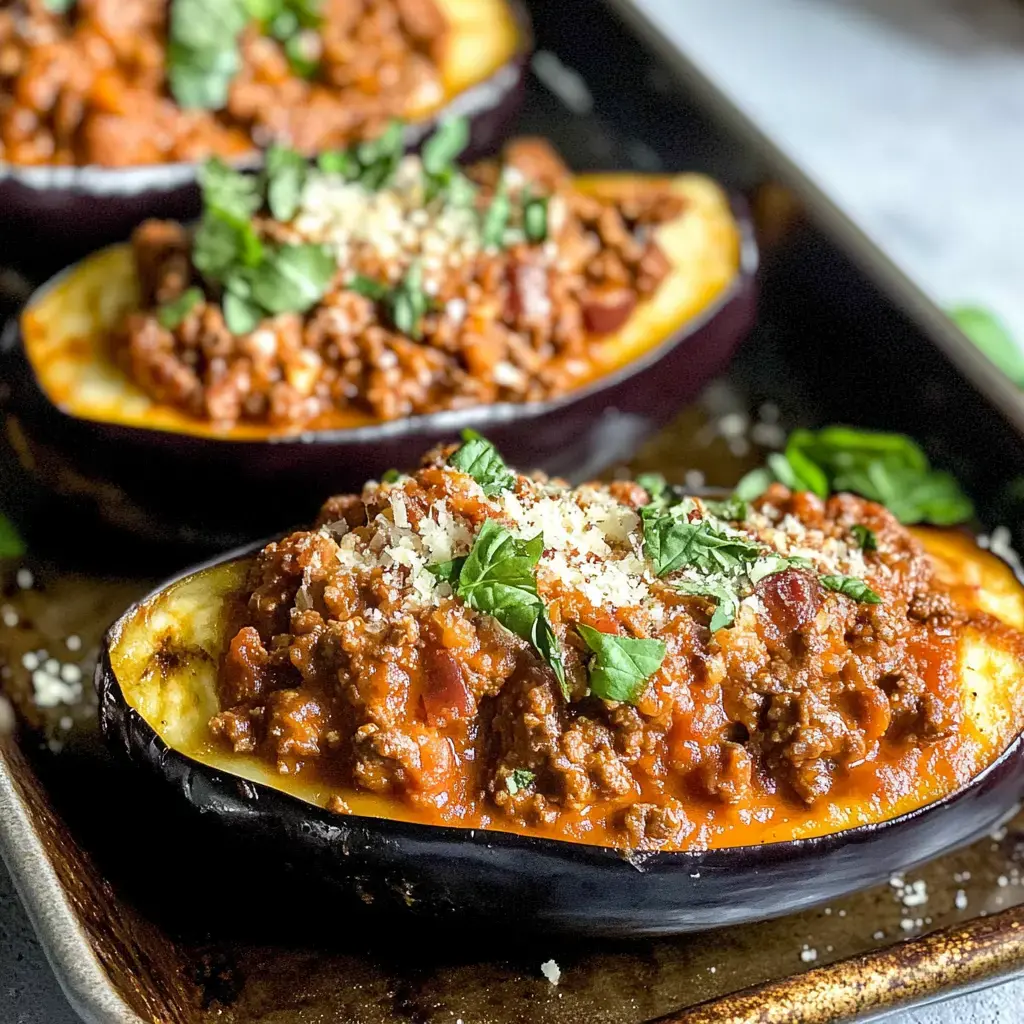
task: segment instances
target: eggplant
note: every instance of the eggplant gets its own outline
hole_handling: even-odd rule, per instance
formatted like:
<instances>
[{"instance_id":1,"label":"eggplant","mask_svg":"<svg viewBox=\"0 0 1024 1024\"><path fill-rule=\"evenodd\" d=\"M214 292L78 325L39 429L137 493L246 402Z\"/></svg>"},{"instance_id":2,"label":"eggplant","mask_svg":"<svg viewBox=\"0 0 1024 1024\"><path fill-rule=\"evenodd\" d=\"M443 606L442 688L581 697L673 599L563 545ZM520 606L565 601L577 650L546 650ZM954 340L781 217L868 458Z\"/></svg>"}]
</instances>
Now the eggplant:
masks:
<instances>
[{"instance_id":1,"label":"eggplant","mask_svg":"<svg viewBox=\"0 0 1024 1024\"><path fill-rule=\"evenodd\" d=\"M148 216L187 220L200 214L197 162L118 168L95 166L22 166L0 162L0 220L8 237L20 237L18 265L32 274L49 273L101 246L125 239L136 225ZM491 152L503 137L521 105L531 41L528 19L518 0L435 0L451 28L440 66L445 96L440 106L408 110L407 146L414 148L444 116L465 115L471 120L471 138L466 157ZM257 156L242 165L259 163Z\"/></svg>"},{"instance_id":2,"label":"eggplant","mask_svg":"<svg viewBox=\"0 0 1024 1024\"><path fill-rule=\"evenodd\" d=\"M955 736L918 749L905 763L913 780L900 797L826 801L764 830L760 842L685 852L626 853L615 849L504 831L445 827L364 814L353 800L353 815L326 812L329 787L278 774L263 762L219 748L208 740L207 720L219 710L216 683L218 662L230 637L228 610L243 588L253 548L179 577L126 611L105 636L96 672L102 734L140 770L151 772L188 804L276 867L290 865L327 900L355 895L376 907L397 908L458 925L501 920L511 927L619 937L679 933L758 920L801 910L873 885L974 839L1001 822L1021 799L1024 771L1024 589L1009 567L963 532L922 528L915 530L958 603L994 617L964 632L958 660L967 713Z\"/></svg>"},{"instance_id":3,"label":"eggplant","mask_svg":"<svg viewBox=\"0 0 1024 1024\"><path fill-rule=\"evenodd\" d=\"M688 203L679 219L660 226L657 239L675 267L651 300L641 304L619 330L594 342L600 373L591 383L550 401L524 404L496 404L384 422L349 415L295 435L248 423L220 432L207 423L153 402L112 362L106 341L111 328L139 299L129 247L112 247L84 260L40 289L0 339L0 370L10 385L8 439L28 480L71 503L66 511L154 540L220 550L312 517L324 493L349 491L392 467L413 466L425 448L470 427L487 434L515 463L560 474L593 475L605 465L628 456L642 438L664 424L722 368L753 320L757 252L750 220L712 181L696 174L667 179L619 175L596 175L577 179L578 186L596 194L623 195L634 189L671 185Z\"/></svg>"}]
</instances>

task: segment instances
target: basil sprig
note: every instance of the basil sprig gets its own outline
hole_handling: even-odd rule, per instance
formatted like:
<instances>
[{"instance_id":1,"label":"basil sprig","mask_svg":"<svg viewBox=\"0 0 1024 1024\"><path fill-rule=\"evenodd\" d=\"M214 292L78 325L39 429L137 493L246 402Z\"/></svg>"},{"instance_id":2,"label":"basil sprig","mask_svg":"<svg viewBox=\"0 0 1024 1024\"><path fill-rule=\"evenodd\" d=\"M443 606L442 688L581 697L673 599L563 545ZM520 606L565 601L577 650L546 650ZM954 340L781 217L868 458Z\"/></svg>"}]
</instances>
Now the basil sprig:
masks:
<instances>
[{"instance_id":1,"label":"basil sprig","mask_svg":"<svg viewBox=\"0 0 1024 1024\"><path fill-rule=\"evenodd\" d=\"M464 443L451 455L448 461L451 467L472 477L481 487L487 497L492 497L503 491L513 488L516 482L516 475L509 469L493 444L475 431L467 428L463 430L461 435Z\"/></svg>"},{"instance_id":2,"label":"basil sprig","mask_svg":"<svg viewBox=\"0 0 1024 1024\"><path fill-rule=\"evenodd\" d=\"M878 547L877 540L877 536L874 531L862 524L854 524L851 529L851 533L855 539L859 547L865 552L876 551Z\"/></svg>"},{"instance_id":3,"label":"basil sprig","mask_svg":"<svg viewBox=\"0 0 1024 1024\"><path fill-rule=\"evenodd\" d=\"M666 645L658 640L632 638L603 633L582 623L577 625L577 631L593 654L588 665L590 689L593 694L606 700L637 703L648 681L660 668L666 653Z\"/></svg>"},{"instance_id":4,"label":"basil sprig","mask_svg":"<svg viewBox=\"0 0 1024 1024\"><path fill-rule=\"evenodd\" d=\"M203 217L193 241L193 263L208 281L223 287L223 312L228 329L237 334L249 333L266 317L289 312L306 312L323 297L337 270L334 258L325 247L311 244L289 245L262 242L251 219L264 202L258 178L234 171L215 158L204 165L200 174L204 208ZM294 175L293 161L279 156L272 171L268 170L265 183L268 189ZM277 203L291 202L295 182L287 190L279 185Z\"/></svg>"},{"instance_id":5,"label":"basil sprig","mask_svg":"<svg viewBox=\"0 0 1024 1024\"><path fill-rule=\"evenodd\" d=\"M904 524L927 523L944 526L963 522L973 516L973 506L951 474L933 469L923 450L907 436L836 426L817 431L797 430L790 435L784 452L768 456L767 466L747 474L736 488L735 496L748 500L758 497L775 480L795 490L809 490L823 498L836 491L849 491L883 504Z\"/></svg>"},{"instance_id":6,"label":"basil sprig","mask_svg":"<svg viewBox=\"0 0 1024 1024\"><path fill-rule=\"evenodd\" d=\"M568 700L569 694L561 649L547 616L544 604L537 591L535 569L543 551L543 540L540 534L526 542L515 538L505 527L489 518L483 525L468 556L428 567L435 576L451 584L457 596L471 608L494 617L506 629L530 643L554 673L564 696Z\"/></svg>"}]
</instances>

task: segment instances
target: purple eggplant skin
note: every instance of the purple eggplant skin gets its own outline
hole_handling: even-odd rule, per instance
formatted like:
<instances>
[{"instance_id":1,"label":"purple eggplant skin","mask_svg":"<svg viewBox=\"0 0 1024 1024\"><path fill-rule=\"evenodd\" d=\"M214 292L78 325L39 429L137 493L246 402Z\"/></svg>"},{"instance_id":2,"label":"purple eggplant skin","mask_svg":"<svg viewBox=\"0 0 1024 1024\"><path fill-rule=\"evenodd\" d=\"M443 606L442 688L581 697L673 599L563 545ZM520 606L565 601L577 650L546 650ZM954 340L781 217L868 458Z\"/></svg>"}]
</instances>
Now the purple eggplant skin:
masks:
<instances>
[{"instance_id":1,"label":"purple eggplant skin","mask_svg":"<svg viewBox=\"0 0 1024 1024\"><path fill-rule=\"evenodd\" d=\"M110 662L110 646L138 605L134 605L107 631L95 672L101 731L109 746L133 767L150 772L207 821L276 867L287 865L325 902L357 899L377 912L410 914L442 924L492 926L497 918L516 931L557 932L581 937L636 938L686 933L768 919L823 904L877 884L983 836L1004 820L1024 792L1024 734L1017 736L996 761L951 795L891 820L808 839L700 852L659 852L628 855L614 849L495 831L462 829L332 813L263 785L212 769L168 747L124 697ZM200 568L250 555L263 545L257 543Z\"/></svg>"},{"instance_id":2,"label":"purple eggplant skin","mask_svg":"<svg viewBox=\"0 0 1024 1024\"><path fill-rule=\"evenodd\" d=\"M737 197L731 207L741 235L739 271L726 291L674 335L633 362L585 387L548 402L481 406L350 429L309 432L277 440L222 440L80 419L60 411L43 393L22 347L18 322L11 319L0 337L0 377L10 382L9 413L19 424L20 459L31 485L59 493L71 517L93 519L148 540L212 552L310 520L326 495L355 491L390 468L413 468L431 445L456 439L461 429L472 428L490 438L512 466L582 480L629 456L642 440L663 426L723 368L755 319L758 252L749 211Z\"/></svg>"},{"instance_id":3,"label":"purple eggplant skin","mask_svg":"<svg viewBox=\"0 0 1024 1024\"><path fill-rule=\"evenodd\" d=\"M201 202L197 179L199 163L182 163L123 168L48 166L21 167L0 162L0 228L8 238L20 239L10 253L17 268L38 281L103 246L125 240L139 223L150 217L188 221L200 216ZM429 119L412 123L407 128L407 147L413 152L444 116L455 112L469 117L472 131L464 159L472 160L496 152L519 113L524 98L526 70L533 42L528 16L521 3L510 4L519 27L520 46L515 56L486 80L453 97L449 105Z\"/></svg>"}]
</instances>

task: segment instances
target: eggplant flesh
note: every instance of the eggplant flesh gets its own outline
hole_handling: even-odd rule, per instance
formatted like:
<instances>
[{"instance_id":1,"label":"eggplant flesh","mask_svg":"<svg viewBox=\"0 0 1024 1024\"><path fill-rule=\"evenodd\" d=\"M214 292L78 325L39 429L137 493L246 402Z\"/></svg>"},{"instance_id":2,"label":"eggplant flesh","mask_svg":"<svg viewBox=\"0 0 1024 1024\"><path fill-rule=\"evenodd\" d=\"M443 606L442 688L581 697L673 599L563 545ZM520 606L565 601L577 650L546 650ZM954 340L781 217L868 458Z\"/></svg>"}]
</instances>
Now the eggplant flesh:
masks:
<instances>
[{"instance_id":1,"label":"eggplant flesh","mask_svg":"<svg viewBox=\"0 0 1024 1024\"><path fill-rule=\"evenodd\" d=\"M108 633L96 674L103 734L136 765L154 772L198 810L270 857L284 857L329 898L354 894L364 902L441 918L481 922L497 914L517 927L620 937L687 932L772 917L831 900L877 883L983 835L1015 809L1024 783L1024 590L1008 566L960 532L925 529L915 531L933 559L937 574L961 606L993 617L964 628L958 662L966 715L955 735L936 744L951 744L946 763L957 764L953 777L938 777L921 762L899 800L830 805L780 825L767 843L641 854L509 831L457 828L364 814L336 815L325 810L330 788L276 773L270 765L211 744L207 721L218 711L217 668L230 637L225 608L243 591L252 550L179 578L127 611Z\"/></svg>"},{"instance_id":2,"label":"eggplant flesh","mask_svg":"<svg viewBox=\"0 0 1024 1024\"><path fill-rule=\"evenodd\" d=\"M641 438L663 425L724 365L753 320L757 253L750 222L713 181L690 173L672 178L597 174L576 179L581 189L605 196L625 196L637 190L669 187L686 200L682 216L659 227L656 238L674 267L655 295L636 309L620 331L591 343L595 376L589 384L546 402L481 406L381 423L359 414L339 414L296 433L245 423L225 431L151 400L112 360L108 336L124 314L138 304L138 287L128 246L113 247L93 255L41 288L0 342L7 378L16 381L11 400L16 436L10 440L26 473L40 486L82 503L88 513L153 540L190 542L205 537L213 550L252 539L313 515L324 491L349 491L393 466L414 465L423 450L469 426L486 434L519 464L562 474L596 474L606 463L628 456ZM240 508L239 493L253 497Z\"/></svg>"},{"instance_id":3,"label":"eggplant flesh","mask_svg":"<svg viewBox=\"0 0 1024 1024\"><path fill-rule=\"evenodd\" d=\"M200 212L200 196L196 181L198 164L189 162L121 168L50 166L22 166L0 162L0 220L10 236L23 238L18 250L18 265L34 275L51 272L90 251L124 238L145 217L190 219ZM471 118L471 139L466 153L479 156L497 147L522 103L524 69L530 49L528 18L517 0L435 0L450 28L438 60L442 89L440 99L418 101L407 110L407 144L414 148L444 116L458 114Z\"/></svg>"}]
</instances>

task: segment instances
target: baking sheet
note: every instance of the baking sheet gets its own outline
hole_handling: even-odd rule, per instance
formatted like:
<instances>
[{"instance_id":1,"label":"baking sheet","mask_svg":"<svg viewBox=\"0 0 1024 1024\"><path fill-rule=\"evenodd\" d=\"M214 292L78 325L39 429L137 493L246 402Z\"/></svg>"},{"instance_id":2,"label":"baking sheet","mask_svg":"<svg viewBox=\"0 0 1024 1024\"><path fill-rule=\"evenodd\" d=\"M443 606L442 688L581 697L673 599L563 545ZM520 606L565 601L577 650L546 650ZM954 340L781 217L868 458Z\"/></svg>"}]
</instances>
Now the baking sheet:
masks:
<instances>
[{"instance_id":1,"label":"baking sheet","mask_svg":"<svg viewBox=\"0 0 1024 1024\"><path fill-rule=\"evenodd\" d=\"M157 563L134 550L119 580L103 577L88 536L70 543L58 510L49 510L62 531L59 564L37 549L27 566L5 566L0 607L0 672L21 726L0 745L0 825L12 871L63 982L80 1011L102 1021L236 1022L393 1021L481 1024L527 1021L635 1023L668 1014L676 1021L745 1020L818 1021L878 1012L896 1000L918 1000L1008 973L1024 964L1022 928L1024 819L970 848L866 893L798 916L703 936L623 944L516 938L501 931L470 937L402 926L397 931L372 917L333 916L297 894L283 907L273 897L288 869L269 871L166 803L158 792L111 761L99 743L87 684L71 703L40 709L34 695L86 680L100 632L131 597L147 590ZM522 128L552 134L577 166L705 170L751 193L766 255L762 322L727 377L639 456L634 469L662 469L676 479L727 486L790 426L842 421L908 431L965 480L987 524L1022 521L1013 481L1024 476L1024 447L993 401L965 380L943 346L922 330L919 307L909 317L864 272L864 251L848 254L803 191L792 192L747 137L692 107L676 92L670 72L597 7L582 25L566 6L535 4L540 53ZM551 959L559 966L557 985L540 970ZM886 286L905 300L900 282L886 279ZM867 267L885 279L883 262Z\"/></svg>"}]
</instances>

